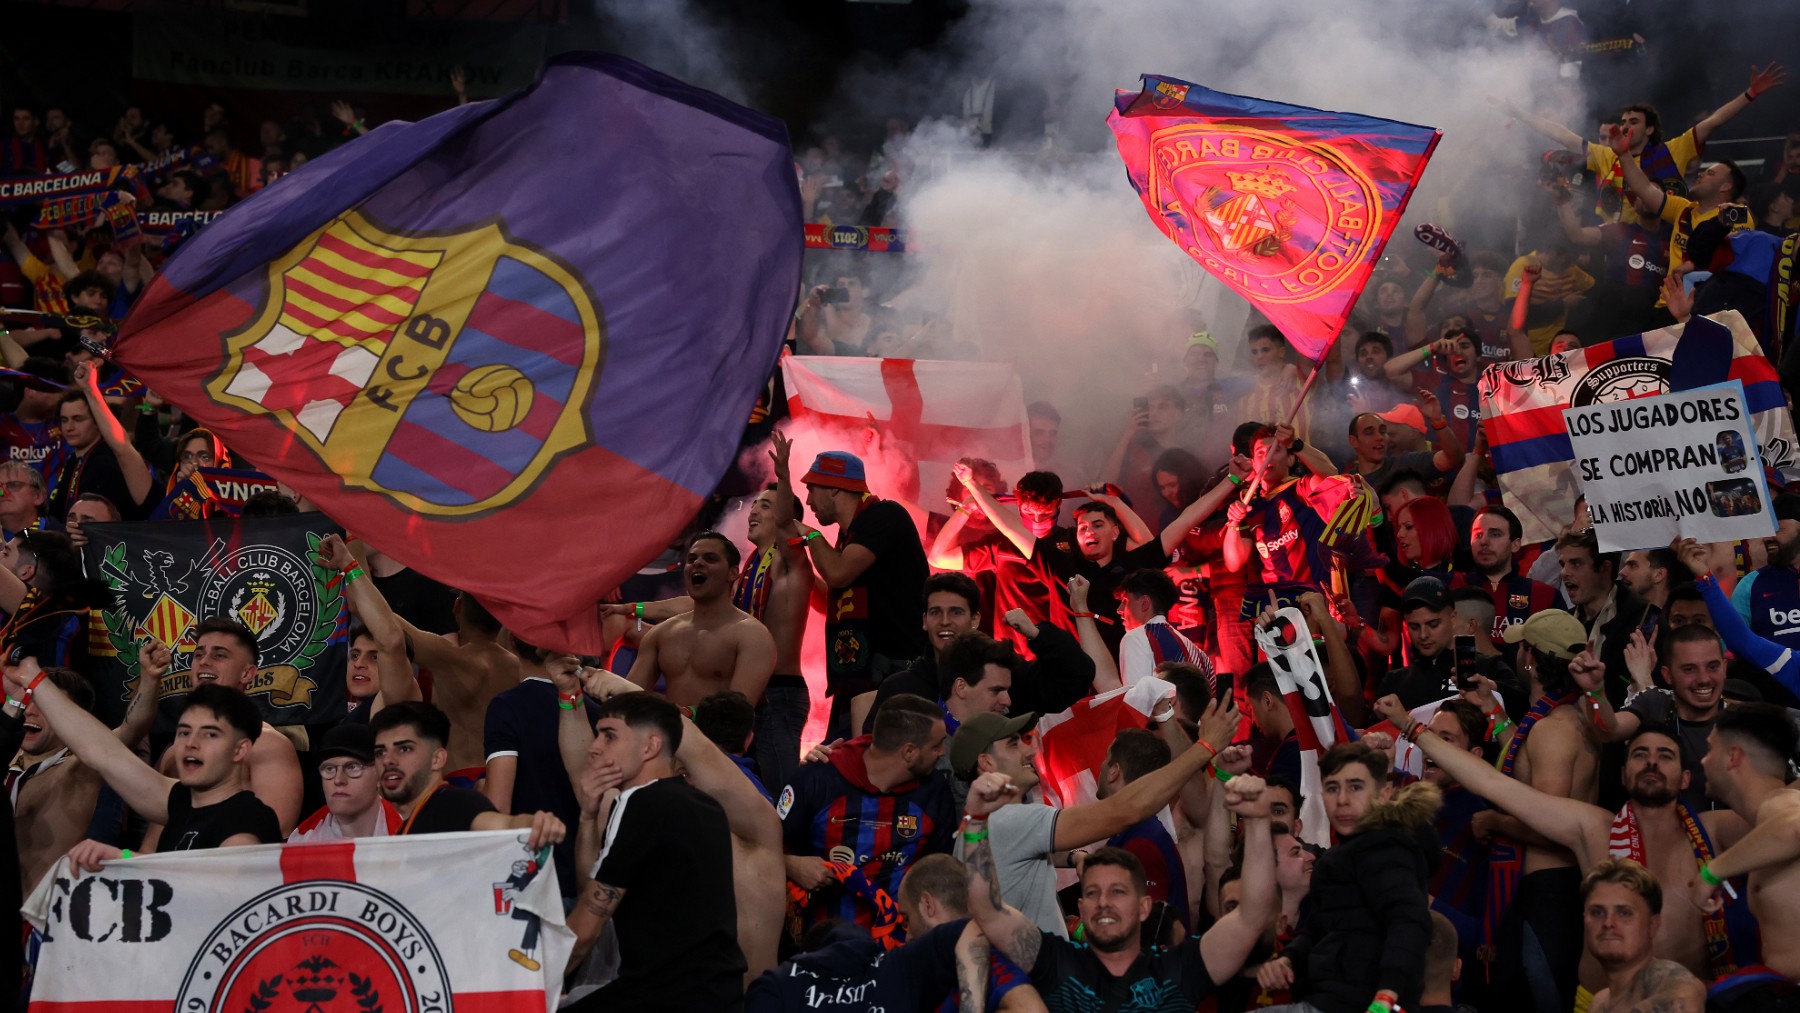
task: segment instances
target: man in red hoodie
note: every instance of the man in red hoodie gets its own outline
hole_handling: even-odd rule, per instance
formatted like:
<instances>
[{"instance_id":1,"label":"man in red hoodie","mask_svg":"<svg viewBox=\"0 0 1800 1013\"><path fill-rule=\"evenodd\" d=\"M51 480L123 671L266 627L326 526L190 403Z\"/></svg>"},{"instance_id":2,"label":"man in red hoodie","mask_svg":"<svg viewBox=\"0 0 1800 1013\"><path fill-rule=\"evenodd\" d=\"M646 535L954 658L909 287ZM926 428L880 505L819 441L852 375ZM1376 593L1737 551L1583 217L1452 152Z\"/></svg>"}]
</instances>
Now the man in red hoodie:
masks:
<instances>
[{"instance_id":1,"label":"man in red hoodie","mask_svg":"<svg viewBox=\"0 0 1800 1013\"><path fill-rule=\"evenodd\" d=\"M947 772L935 768L946 747L947 732L942 707L912 694L899 694L883 702L875 713L872 735L858 737L832 750L827 760L803 765L778 798L777 813L782 820L787 875L808 926L828 917L853 920L877 933L899 932L899 884L914 861L926 854L950 852L956 821L956 807Z\"/></svg>"}]
</instances>

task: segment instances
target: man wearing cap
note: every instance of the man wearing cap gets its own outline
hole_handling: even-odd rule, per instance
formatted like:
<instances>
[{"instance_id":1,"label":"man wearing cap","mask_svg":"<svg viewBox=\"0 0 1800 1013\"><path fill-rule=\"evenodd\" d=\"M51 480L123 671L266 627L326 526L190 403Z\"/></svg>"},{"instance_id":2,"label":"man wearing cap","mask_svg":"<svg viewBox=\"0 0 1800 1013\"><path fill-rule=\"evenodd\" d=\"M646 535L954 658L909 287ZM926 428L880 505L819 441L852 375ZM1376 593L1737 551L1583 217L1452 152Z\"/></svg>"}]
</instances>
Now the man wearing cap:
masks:
<instances>
[{"instance_id":1,"label":"man wearing cap","mask_svg":"<svg viewBox=\"0 0 1800 1013\"><path fill-rule=\"evenodd\" d=\"M918 529L904 506L871 495L862 460L842 450L819 453L803 480L807 505L821 526L838 525L837 543L828 542L821 531L800 523L800 538L816 571L829 589L825 627L827 691L832 703L826 733L828 739L850 735L851 701L928 649L914 610L929 568Z\"/></svg>"},{"instance_id":2,"label":"man wearing cap","mask_svg":"<svg viewBox=\"0 0 1800 1013\"><path fill-rule=\"evenodd\" d=\"M343 723L327 731L317 755L325 802L322 808L299 823L288 839L288 843L318 842L364 837L388 836L398 832L402 818L397 808L380 795L378 778L374 769L375 734L367 724Z\"/></svg>"},{"instance_id":3,"label":"man wearing cap","mask_svg":"<svg viewBox=\"0 0 1800 1013\"><path fill-rule=\"evenodd\" d=\"M1437 435L1437 449L1395 454L1391 450L1389 422L1380 414L1368 412L1352 416L1348 428L1347 439L1352 455L1345 468L1345 473L1362 475L1372 487L1379 488L1390 477L1401 472L1414 472L1429 482L1437 478L1454 475L1461 466L1465 452L1456 430L1448 425L1437 397L1429 391L1419 391L1418 402L1423 417Z\"/></svg>"},{"instance_id":4,"label":"man wearing cap","mask_svg":"<svg viewBox=\"0 0 1800 1013\"><path fill-rule=\"evenodd\" d=\"M1788 493L1774 497L1773 506L1778 525L1775 537L1776 546L1766 565L1744 576L1731 590L1731 602L1753 633L1790 649L1800 649L1800 495Z\"/></svg>"},{"instance_id":5,"label":"man wearing cap","mask_svg":"<svg viewBox=\"0 0 1800 1013\"><path fill-rule=\"evenodd\" d=\"M1402 593L1401 612L1413 662L1406 667L1388 672L1378 690L1380 695L1394 694L1410 710L1460 693L1454 648L1456 622L1455 605L1444 582L1434 576L1421 576L1408 584ZM1526 696L1507 662L1499 655L1476 653L1474 673L1492 680L1515 717L1523 712Z\"/></svg>"},{"instance_id":6,"label":"man wearing cap","mask_svg":"<svg viewBox=\"0 0 1800 1013\"><path fill-rule=\"evenodd\" d=\"M1000 773L1019 789L988 816L994 863L999 873L1001 897L1045 932L1061 938L1068 938L1056 896L1056 874L1053 866L1074 866L1077 850L1126 832L1170 804L1187 782L1202 772L1216 753L1210 744L1227 741L1239 723L1235 706L1210 702L1200 722L1198 741L1165 766L1146 773L1100 800L1059 809L1043 804L1033 791L1041 781L1033 765L1037 749L1025 732L1034 726L1038 715L1027 713L1009 719L996 714L980 714L963 723L952 738L949 753L953 775L968 783L984 774ZM1173 696L1151 718L1157 724L1174 718ZM957 857L968 859L959 840Z\"/></svg>"}]
</instances>

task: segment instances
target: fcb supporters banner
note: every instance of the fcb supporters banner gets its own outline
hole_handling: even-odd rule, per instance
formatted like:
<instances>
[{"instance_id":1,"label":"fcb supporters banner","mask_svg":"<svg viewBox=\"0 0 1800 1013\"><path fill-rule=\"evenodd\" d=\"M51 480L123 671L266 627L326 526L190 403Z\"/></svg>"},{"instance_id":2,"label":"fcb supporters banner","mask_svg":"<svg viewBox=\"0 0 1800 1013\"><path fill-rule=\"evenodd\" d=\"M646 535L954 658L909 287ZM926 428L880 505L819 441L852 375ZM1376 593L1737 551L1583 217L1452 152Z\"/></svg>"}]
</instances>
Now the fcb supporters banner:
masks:
<instances>
[{"instance_id":1,"label":"fcb supporters banner","mask_svg":"<svg viewBox=\"0 0 1800 1013\"><path fill-rule=\"evenodd\" d=\"M523 832L497 831L154 854L109 863L98 873L75 876L65 858L36 886L24 913L42 938L28 1013L104 1010L114 1013L330 1011L436 1013L467 1010L512 1013L555 1010L574 936L564 923L555 870L527 849Z\"/></svg>"},{"instance_id":2,"label":"fcb supporters banner","mask_svg":"<svg viewBox=\"0 0 1800 1013\"><path fill-rule=\"evenodd\" d=\"M1626 551L1666 545L1678 535L1706 543L1766 537L1775 533L1776 520L1741 380L1728 383L1653 397L1566 409L1565 422L1594 529L1602 551Z\"/></svg>"},{"instance_id":3,"label":"fcb supporters banner","mask_svg":"<svg viewBox=\"0 0 1800 1013\"><path fill-rule=\"evenodd\" d=\"M245 519L222 515L201 521L86 524L85 569L90 577L104 581L113 593L113 603L90 628L89 653L112 661L98 680L101 717L119 721L138 680L138 643L152 638L171 650L173 661L161 684L162 728L171 728L182 698L195 687L191 662L196 643L195 626L217 616L237 620L258 637L260 671L247 691L273 725L287 725L339 720L346 704L344 682L348 614L337 572L314 565L313 553L323 536L342 531L319 513Z\"/></svg>"}]
</instances>

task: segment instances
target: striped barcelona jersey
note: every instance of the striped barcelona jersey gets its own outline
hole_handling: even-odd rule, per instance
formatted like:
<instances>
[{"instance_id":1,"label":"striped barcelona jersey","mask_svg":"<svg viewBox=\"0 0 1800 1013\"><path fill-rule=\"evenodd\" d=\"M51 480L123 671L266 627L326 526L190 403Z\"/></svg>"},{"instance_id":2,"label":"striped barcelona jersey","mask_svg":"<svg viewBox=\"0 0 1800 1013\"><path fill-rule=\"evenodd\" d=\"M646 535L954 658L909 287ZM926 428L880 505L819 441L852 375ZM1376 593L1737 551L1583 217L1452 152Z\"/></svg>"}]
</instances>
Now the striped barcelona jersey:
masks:
<instances>
[{"instance_id":1,"label":"striped barcelona jersey","mask_svg":"<svg viewBox=\"0 0 1800 1013\"><path fill-rule=\"evenodd\" d=\"M1330 579L1331 556L1325 544L1329 517L1357 493L1353 479L1340 476L1324 477L1310 476L1286 483L1268 496L1263 506L1248 516L1254 548L1262 562L1265 583L1294 582L1321 585Z\"/></svg>"}]
</instances>

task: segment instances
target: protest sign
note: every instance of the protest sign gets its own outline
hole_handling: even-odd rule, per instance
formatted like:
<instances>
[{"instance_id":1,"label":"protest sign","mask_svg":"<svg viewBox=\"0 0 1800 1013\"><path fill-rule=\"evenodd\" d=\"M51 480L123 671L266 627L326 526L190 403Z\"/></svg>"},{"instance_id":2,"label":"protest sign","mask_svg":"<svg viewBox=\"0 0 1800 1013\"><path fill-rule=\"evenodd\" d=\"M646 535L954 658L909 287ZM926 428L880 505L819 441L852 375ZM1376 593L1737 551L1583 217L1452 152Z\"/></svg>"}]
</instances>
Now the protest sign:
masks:
<instances>
[{"instance_id":1,"label":"protest sign","mask_svg":"<svg viewBox=\"0 0 1800 1013\"><path fill-rule=\"evenodd\" d=\"M1692 537L1704 543L1766 537L1774 533L1775 525L1770 496L1741 381L1734 381L1676 393L1569 409L1564 414L1582 488L1602 551L1631 550L1666 545L1677 536Z\"/></svg>"}]
</instances>

